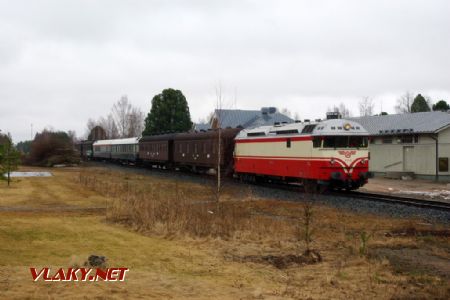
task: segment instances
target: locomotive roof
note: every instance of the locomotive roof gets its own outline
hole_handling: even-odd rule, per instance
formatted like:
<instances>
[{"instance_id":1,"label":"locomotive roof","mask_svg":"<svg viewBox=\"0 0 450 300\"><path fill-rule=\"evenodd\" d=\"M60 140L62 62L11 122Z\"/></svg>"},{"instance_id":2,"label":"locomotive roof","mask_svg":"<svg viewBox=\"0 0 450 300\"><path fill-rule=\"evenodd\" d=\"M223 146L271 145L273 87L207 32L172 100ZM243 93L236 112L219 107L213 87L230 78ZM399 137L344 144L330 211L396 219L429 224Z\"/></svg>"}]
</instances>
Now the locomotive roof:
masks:
<instances>
[{"instance_id":1,"label":"locomotive roof","mask_svg":"<svg viewBox=\"0 0 450 300\"><path fill-rule=\"evenodd\" d=\"M333 135L358 135L365 136L369 135L362 125L352 120L340 119L335 119L331 120L326 120L319 122L314 122L294 123L271 126L263 126L244 130L240 132L237 138L259 137L281 135L285 136L300 135L326 136Z\"/></svg>"},{"instance_id":2,"label":"locomotive roof","mask_svg":"<svg viewBox=\"0 0 450 300\"><path fill-rule=\"evenodd\" d=\"M133 144L137 144L139 140L139 138L137 137L133 137L131 138L117 139L103 140L99 140L94 142L93 144L94 146L105 145L116 145Z\"/></svg>"}]
</instances>

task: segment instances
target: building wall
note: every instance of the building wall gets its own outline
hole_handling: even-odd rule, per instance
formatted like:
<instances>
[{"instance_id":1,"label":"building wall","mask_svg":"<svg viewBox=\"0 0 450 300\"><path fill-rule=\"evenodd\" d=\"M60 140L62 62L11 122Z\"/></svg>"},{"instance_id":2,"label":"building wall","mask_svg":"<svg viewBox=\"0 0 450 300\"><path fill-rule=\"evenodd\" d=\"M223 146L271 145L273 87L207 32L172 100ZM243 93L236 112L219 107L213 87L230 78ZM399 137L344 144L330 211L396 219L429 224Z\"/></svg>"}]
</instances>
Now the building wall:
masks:
<instances>
[{"instance_id":1,"label":"building wall","mask_svg":"<svg viewBox=\"0 0 450 300\"><path fill-rule=\"evenodd\" d=\"M435 177L436 165L435 141L428 135L419 135L418 143L411 143L405 144L400 142L397 137L392 137L392 144L386 144L382 143L383 137L378 137L374 138L370 146L371 159L370 162L370 171L377 173L396 172L413 172L420 177L426 178L426 176ZM446 129L439 133L439 157L446 157L450 159L450 129ZM410 157L412 161L409 165L411 169L405 169L405 147L411 147ZM439 174L450 179L450 172L439 172Z\"/></svg>"}]
</instances>

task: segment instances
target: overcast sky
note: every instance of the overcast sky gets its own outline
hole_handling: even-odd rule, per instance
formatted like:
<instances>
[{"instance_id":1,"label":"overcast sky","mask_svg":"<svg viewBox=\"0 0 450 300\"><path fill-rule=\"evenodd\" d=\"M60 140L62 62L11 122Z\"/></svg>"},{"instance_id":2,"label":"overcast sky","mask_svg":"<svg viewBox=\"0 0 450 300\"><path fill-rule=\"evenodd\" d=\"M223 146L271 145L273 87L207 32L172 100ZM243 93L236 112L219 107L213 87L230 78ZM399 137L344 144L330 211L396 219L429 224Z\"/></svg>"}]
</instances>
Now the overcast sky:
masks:
<instances>
[{"instance_id":1,"label":"overcast sky","mask_svg":"<svg viewBox=\"0 0 450 300\"><path fill-rule=\"evenodd\" d=\"M363 1L359 0L325 1L242 0L142 1L83 0L71 1L18 1L0 0L0 130L12 133L15 142L30 138L30 124L37 132L46 127L62 130L75 130L79 136L84 135L87 119L106 115L114 102L124 95L147 113L153 96L168 87L182 90L187 98L194 122L205 116L214 108L216 87L220 84L228 107L243 109L258 109L263 106L286 107L303 118L323 118L328 107L343 102L358 116L358 101L365 96L374 98L377 110L393 112L396 99L406 91L428 95L434 100L450 100L450 1L443 0Z\"/></svg>"}]
</instances>

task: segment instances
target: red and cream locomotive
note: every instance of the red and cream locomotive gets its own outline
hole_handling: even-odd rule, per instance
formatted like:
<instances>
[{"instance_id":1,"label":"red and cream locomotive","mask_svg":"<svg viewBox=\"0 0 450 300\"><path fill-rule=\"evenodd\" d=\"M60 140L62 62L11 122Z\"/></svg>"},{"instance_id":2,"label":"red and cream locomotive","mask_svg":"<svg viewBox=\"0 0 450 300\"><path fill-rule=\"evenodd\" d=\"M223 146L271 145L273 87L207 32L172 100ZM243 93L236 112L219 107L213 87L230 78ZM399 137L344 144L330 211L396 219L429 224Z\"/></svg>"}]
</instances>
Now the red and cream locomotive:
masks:
<instances>
[{"instance_id":1,"label":"red and cream locomotive","mask_svg":"<svg viewBox=\"0 0 450 300\"><path fill-rule=\"evenodd\" d=\"M369 167L368 132L358 123L342 119L333 119L315 123L298 123L269 126L265 126L247 130L243 130L235 137L235 150L234 155L235 163L234 170L237 175L245 180L255 180L259 177L271 178L291 182L300 182L304 184L306 189L315 189L319 187L344 188L349 190L358 188L365 184L370 176Z\"/></svg>"}]
</instances>

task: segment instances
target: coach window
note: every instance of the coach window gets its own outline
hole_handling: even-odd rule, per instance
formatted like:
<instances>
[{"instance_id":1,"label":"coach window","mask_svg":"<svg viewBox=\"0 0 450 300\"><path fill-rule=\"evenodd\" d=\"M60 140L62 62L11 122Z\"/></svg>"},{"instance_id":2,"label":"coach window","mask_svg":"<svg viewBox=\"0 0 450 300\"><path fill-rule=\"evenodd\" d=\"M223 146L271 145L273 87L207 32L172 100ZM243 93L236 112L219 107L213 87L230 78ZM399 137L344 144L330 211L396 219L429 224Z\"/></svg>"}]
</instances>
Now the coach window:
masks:
<instances>
[{"instance_id":1,"label":"coach window","mask_svg":"<svg viewBox=\"0 0 450 300\"><path fill-rule=\"evenodd\" d=\"M186 153L189 153L189 147L190 149L189 145L190 147L189 143L185 144L187 145Z\"/></svg>"},{"instance_id":2,"label":"coach window","mask_svg":"<svg viewBox=\"0 0 450 300\"><path fill-rule=\"evenodd\" d=\"M291 148L291 140L289 137L286 142L286 146L287 148Z\"/></svg>"}]
</instances>

